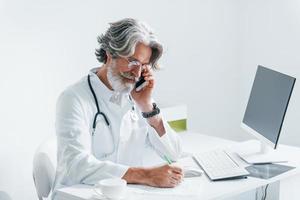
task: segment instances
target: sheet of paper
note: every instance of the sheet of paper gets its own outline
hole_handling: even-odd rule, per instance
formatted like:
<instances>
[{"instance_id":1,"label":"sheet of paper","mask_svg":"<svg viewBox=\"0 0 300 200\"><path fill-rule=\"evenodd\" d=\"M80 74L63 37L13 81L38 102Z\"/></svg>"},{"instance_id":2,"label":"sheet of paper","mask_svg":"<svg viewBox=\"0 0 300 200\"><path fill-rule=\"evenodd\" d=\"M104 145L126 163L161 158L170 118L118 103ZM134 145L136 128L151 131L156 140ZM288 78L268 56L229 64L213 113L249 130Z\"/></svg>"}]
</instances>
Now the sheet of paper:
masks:
<instances>
[{"instance_id":1,"label":"sheet of paper","mask_svg":"<svg viewBox=\"0 0 300 200\"><path fill-rule=\"evenodd\" d=\"M190 179L185 179L181 184L174 188L159 188L141 185L137 185L129 184L128 187L129 191L132 193L147 195L156 195L171 196L175 195L176 196L187 196L185 197L191 196L195 196L200 193L198 192L202 189L199 183L199 179L200 177L196 178Z\"/></svg>"},{"instance_id":2,"label":"sheet of paper","mask_svg":"<svg viewBox=\"0 0 300 200\"><path fill-rule=\"evenodd\" d=\"M187 156L189 157L184 157L179 159L176 163L183 167L184 168L197 168L201 169L200 168L198 165L191 156Z\"/></svg>"}]
</instances>

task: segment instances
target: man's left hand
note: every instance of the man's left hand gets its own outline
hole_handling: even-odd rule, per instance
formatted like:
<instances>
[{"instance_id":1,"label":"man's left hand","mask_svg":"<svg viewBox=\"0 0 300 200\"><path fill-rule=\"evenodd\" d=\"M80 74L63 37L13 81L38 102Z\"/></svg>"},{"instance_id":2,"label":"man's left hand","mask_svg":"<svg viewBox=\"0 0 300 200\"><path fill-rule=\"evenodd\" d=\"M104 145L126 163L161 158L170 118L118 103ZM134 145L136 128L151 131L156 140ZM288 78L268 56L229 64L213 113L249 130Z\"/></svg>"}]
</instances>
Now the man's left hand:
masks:
<instances>
[{"instance_id":1,"label":"man's left hand","mask_svg":"<svg viewBox=\"0 0 300 200\"><path fill-rule=\"evenodd\" d=\"M144 112L149 112L153 110L152 102L151 97L152 99L152 93L154 88L155 80L153 74L153 70L152 70L150 65L146 65L142 71L141 76L144 76L145 81L149 82L148 83L142 90L138 92L134 89L131 91L131 95L143 113Z\"/></svg>"}]
</instances>

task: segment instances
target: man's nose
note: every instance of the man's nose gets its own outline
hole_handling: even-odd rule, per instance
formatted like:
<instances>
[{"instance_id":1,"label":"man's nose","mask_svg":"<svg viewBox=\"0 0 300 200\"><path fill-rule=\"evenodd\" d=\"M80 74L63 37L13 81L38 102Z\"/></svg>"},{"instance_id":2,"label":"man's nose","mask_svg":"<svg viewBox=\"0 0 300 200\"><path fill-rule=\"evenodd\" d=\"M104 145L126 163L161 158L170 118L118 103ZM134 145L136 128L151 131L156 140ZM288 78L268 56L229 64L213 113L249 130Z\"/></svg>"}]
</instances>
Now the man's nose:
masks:
<instances>
[{"instance_id":1,"label":"man's nose","mask_svg":"<svg viewBox=\"0 0 300 200\"><path fill-rule=\"evenodd\" d=\"M139 78L141 76L142 70L142 66L138 66L134 68L132 72L135 76L135 77Z\"/></svg>"}]
</instances>

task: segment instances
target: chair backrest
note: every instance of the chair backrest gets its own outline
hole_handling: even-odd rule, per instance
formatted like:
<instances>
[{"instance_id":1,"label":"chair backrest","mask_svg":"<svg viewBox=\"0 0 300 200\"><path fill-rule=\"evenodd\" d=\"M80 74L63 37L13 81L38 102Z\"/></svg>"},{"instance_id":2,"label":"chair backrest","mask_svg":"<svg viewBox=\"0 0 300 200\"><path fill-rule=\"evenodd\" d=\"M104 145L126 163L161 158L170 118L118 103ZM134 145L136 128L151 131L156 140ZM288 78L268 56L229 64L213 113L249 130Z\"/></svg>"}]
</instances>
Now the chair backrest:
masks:
<instances>
[{"instance_id":1,"label":"chair backrest","mask_svg":"<svg viewBox=\"0 0 300 200\"><path fill-rule=\"evenodd\" d=\"M52 138L47 140L41 144L40 145L37 149L34 156L33 163L33 178L37 193L39 199L42 200L44 196L45 197L48 197L51 191L55 176L55 174L57 163L56 157L57 157L56 153L57 151L56 138L54 137Z\"/></svg>"},{"instance_id":2,"label":"chair backrest","mask_svg":"<svg viewBox=\"0 0 300 200\"><path fill-rule=\"evenodd\" d=\"M184 104L180 104L178 105L160 105L161 107L161 113L162 113L164 118L168 123L172 129L176 132L188 131L187 130L187 106Z\"/></svg>"},{"instance_id":3,"label":"chair backrest","mask_svg":"<svg viewBox=\"0 0 300 200\"><path fill-rule=\"evenodd\" d=\"M5 192L4 191L0 191L0 200L12 200L9 195Z\"/></svg>"}]
</instances>

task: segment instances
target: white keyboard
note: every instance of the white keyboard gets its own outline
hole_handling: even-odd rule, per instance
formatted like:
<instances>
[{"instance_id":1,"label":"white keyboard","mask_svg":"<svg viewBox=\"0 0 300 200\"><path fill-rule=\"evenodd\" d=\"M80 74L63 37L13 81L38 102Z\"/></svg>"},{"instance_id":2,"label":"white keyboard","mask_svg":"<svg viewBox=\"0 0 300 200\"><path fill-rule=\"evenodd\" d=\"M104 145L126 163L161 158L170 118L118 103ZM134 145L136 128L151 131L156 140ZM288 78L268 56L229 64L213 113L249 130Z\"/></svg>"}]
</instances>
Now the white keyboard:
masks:
<instances>
[{"instance_id":1,"label":"white keyboard","mask_svg":"<svg viewBox=\"0 0 300 200\"><path fill-rule=\"evenodd\" d=\"M202 168L206 173L211 180L221 180L239 178L245 178L250 173L244 168L239 166L230 156L225 150L217 149L219 150L215 150L198 154L194 156L195 159Z\"/></svg>"}]
</instances>

